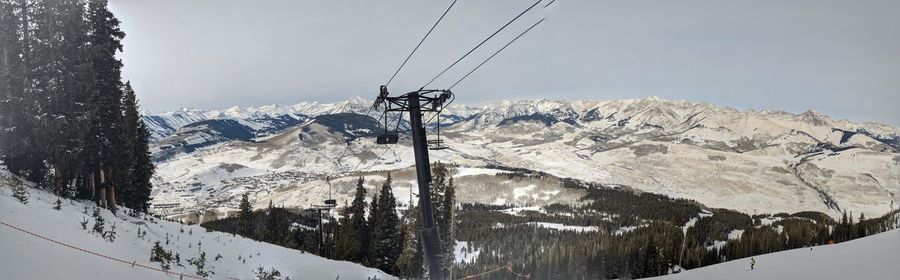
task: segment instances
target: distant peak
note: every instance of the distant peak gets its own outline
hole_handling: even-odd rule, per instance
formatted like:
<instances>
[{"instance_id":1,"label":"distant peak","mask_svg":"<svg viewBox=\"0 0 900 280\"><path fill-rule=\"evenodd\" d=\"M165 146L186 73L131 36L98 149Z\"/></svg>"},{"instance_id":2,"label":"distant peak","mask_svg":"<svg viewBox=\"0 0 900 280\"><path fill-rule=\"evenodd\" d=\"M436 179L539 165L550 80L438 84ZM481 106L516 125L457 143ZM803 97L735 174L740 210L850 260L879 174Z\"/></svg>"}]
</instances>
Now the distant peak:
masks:
<instances>
[{"instance_id":1,"label":"distant peak","mask_svg":"<svg viewBox=\"0 0 900 280\"><path fill-rule=\"evenodd\" d=\"M798 115L800 120L816 125L828 125L833 121L828 116L814 110L810 109L805 112Z\"/></svg>"},{"instance_id":2,"label":"distant peak","mask_svg":"<svg viewBox=\"0 0 900 280\"><path fill-rule=\"evenodd\" d=\"M367 103L367 101L365 98L358 96L354 96L346 100L350 103Z\"/></svg>"}]
</instances>

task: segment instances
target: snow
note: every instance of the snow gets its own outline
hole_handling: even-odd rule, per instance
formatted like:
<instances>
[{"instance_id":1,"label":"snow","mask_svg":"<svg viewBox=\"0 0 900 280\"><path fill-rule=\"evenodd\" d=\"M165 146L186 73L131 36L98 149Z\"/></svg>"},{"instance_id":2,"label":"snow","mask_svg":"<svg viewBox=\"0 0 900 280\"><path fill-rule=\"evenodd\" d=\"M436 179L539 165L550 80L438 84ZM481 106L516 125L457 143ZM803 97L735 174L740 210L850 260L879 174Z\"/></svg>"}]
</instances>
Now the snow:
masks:
<instances>
[{"instance_id":1,"label":"snow","mask_svg":"<svg viewBox=\"0 0 900 280\"><path fill-rule=\"evenodd\" d=\"M582 226L566 225L557 223L539 222L530 222L526 224L533 225L543 228L556 230L563 231L588 232L595 232L599 230L597 226Z\"/></svg>"},{"instance_id":2,"label":"snow","mask_svg":"<svg viewBox=\"0 0 900 280\"><path fill-rule=\"evenodd\" d=\"M471 167L461 167L456 169L456 173L452 176L459 177L469 176L482 175L490 175L492 176L504 171L496 169L485 168Z\"/></svg>"},{"instance_id":3,"label":"snow","mask_svg":"<svg viewBox=\"0 0 900 280\"><path fill-rule=\"evenodd\" d=\"M626 233L630 232L642 226L623 226L613 232L614 235L622 235Z\"/></svg>"},{"instance_id":4,"label":"snow","mask_svg":"<svg viewBox=\"0 0 900 280\"><path fill-rule=\"evenodd\" d=\"M520 215L520 212L525 211L532 211L541 213L545 213L545 212L542 208L542 206L528 206L526 207L515 207L498 211L498 212L511 215L518 216Z\"/></svg>"},{"instance_id":5,"label":"snow","mask_svg":"<svg viewBox=\"0 0 900 280\"><path fill-rule=\"evenodd\" d=\"M99 236L82 229L79 223L85 217L90 221L88 229L94 224L91 215L93 203L63 200L61 212L51 208L57 197L44 191L29 188L30 197L28 205L23 204L11 197L9 174L2 172L0 176L0 221L55 240L122 260L159 268L159 263L149 263L150 250L155 241L161 241L163 247L179 254L185 268L173 266L172 272L194 275L194 268L185 261L198 256L200 244L207 255L207 266L214 272L213 279L251 279L256 267L274 268L293 279L365 279L376 275L380 279L397 279L376 269L364 267L355 263L330 260L307 253L217 232L209 232L198 226L190 226L158 220L154 223L126 216L121 210L115 217L109 211L101 210L108 231L112 222L116 224L117 237L114 242L106 241ZM116 262L44 240L0 224L0 278L7 279L179 279L177 275L160 272ZM143 239L138 238L137 229L148 232ZM165 245L166 234L170 235L170 245ZM223 257L217 261L213 259L218 255ZM83 214L87 207L89 215ZM239 255L246 263L238 260Z\"/></svg>"},{"instance_id":6,"label":"snow","mask_svg":"<svg viewBox=\"0 0 900 280\"><path fill-rule=\"evenodd\" d=\"M469 264L474 263L477 258L480 254L480 250L475 249L471 252L468 252L467 249L470 246L468 242L464 241L456 241L454 245L454 263L459 264L463 264L467 263Z\"/></svg>"},{"instance_id":7,"label":"snow","mask_svg":"<svg viewBox=\"0 0 900 280\"><path fill-rule=\"evenodd\" d=\"M737 230L732 230L728 235L728 240L739 240L742 236L745 230L739 230L735 229Z\"/></svg>"},{"instance_id":8,"label":"snow","mask_svg":"<svg viewBox=\"0 0 900 280\"><path fill-rule=\"evenodd\" d=\"M900 257L900 228L875 235L842 243L785 251L763 255L755 256L757 263L754 270L749 269L749 258L735 260L715 265L685 271L681 273L652 278L662 280L689 279L730 279L734 280L765 279L814 279L819 280L842 279L896 279L900 273L900 266L896 265Z\"/></svg>"},{"instance_id":9,"label":"snow","mask_svg":"<svg viewBox=\"0 0 900 280\"><path fill-rule=\"evenodd\" d=\"M450 149L431 152L431 160L457 165L455 176L493 175L500 171L485 167L495 165L541 171L559 177L628 187L639 191L695 200L710 208L725 208L747 213L794 213L802 211L819 211L838 219L841 213L823 204L816 186L834 198L841 208L873 217L889 211L892 200L900 194L900 167L896 151L858 135L841 145L864 145L858 148L832 153L806 154L819 143L839 138L832 128L853 131L864 129L882 137L892 137L900 134L900 129L886 125L832 120L816 112L797 114L775 111L736 110L732 108L684 101L646 98L602 101L521 100L469 107L455 105L445 113L463 120L442 130L452 136L444 139ZM286 196L304 203L286 205L302 207L322 197L310 184L330 176L350 176L355 166L364 171L399 171L414 165L412 149L407 138L389 147L373 144L369 137L352 140L344 158L336 158L348 148L341 135L316 130L316 124L307 124L320 138L298 140L299 128L288 129L257 143L232 142L177 155L158 165L154 202L163 204L180 202L172 189L192 182L193 178L208 176L210 196L203 201L232 201L228 193L246 191L232 182L254 174L224 174L215 170L219 164L240 164L248 167L247 173L281 174L294 172L312 175L266 183L251 191L275 201ZM290 107L238 108L216 112L223 117L252 117L248 112L289 112L311 116L328 113L365 112L367 103L358 98L329 104L304 102ZM556 188L513 181L502 185L510 190L478 203L532 205L547 203L564 203ZM539 114L562 120L573 120L577 125L560 122L548 127L536 122L519 122L513 125L499 125L504 119ZM205 197L196 197L183 202L186 211L216 206L193 202ZM373 155L363 160L362 154L371 147ZM277 193L283 188L293 194ZM205 116L212 113L190 111Z\"/></svg>"}]
</instances>

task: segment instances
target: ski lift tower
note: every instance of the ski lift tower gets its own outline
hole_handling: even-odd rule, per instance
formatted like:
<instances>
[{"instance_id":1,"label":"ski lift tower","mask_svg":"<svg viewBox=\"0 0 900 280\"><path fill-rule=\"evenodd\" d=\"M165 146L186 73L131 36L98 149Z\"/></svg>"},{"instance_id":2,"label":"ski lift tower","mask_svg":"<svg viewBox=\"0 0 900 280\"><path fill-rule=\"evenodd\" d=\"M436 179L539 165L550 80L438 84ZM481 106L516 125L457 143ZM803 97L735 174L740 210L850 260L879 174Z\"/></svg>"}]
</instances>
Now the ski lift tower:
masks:
<instances>
[{"instance_id":1,"label":"ski lift tower","mask_svg":"<svg viewBox=\"0 0 900 280\"><path fill-rule=\"evenodd\" d=\"M425 125L422 121L423 113L430 112L439 113L444 107L447 101L453 97L453 93L448 90L431 90L421 89L398 96L390 96L386 86L382 85L378 96L373 106L376 107L383 106L384 114L391 112L409 112L410 121L416 167L417 180L419 193L419 203L422 223L421 238L423 245L423 253L425 262L429 275L429 279L436 280L443 280L441 268L443 257L439 230L434 221L433 210L430 193L430 185L432 178L428 151L429 145L426 135ZM378 136L377 144L396 144L398 140L397 133L385 131L385 134Z\"/></svg>"},{"instance_id":2,"label":"ski lift tower","mask_svg":"<svg viewBox=\"0 0 900 280\"><path fill-rule=\"evenodd\" d=\"M332 198L332 188L329 177L326 177L326 182L328 186L329 190L329 195L328 199L324 200L324 204L320 205L310 205L312 206L306 210L316 212L317 216L318 223L317 230L317 254L322 256L324 252L324 229L323 218L322 212L328 212L336 207L336 200Z\"/></svg>"}]
</instances>

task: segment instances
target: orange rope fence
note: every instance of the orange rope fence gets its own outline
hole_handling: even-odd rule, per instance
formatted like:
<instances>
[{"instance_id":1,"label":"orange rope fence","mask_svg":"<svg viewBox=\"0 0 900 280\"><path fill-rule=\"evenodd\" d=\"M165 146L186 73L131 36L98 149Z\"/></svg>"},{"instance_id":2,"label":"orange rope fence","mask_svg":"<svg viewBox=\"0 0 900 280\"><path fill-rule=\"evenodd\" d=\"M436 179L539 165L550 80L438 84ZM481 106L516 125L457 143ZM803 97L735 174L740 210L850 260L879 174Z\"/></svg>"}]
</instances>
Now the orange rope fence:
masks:
<instances>
[{"instance_id":1,"label":"orange rope fence","mask_svg":"<svg viewBox=\"0 0 900 280\"><path fill-rule=\"evenodd\" d=\"M69 244L54 240L49 238L23 229L1 221L0 224L35 237L72 249L93 255L109 260L129 265L133 267L139 267L151 270L165 273L168 275L173 275L178 276L183 279L185 278L192 279L206 279L201 277L165 270L137 263L136 261L129 262L124 260L77 247ZM233 277L228 279L234 279Z\"/></svg>"}]
</instances>

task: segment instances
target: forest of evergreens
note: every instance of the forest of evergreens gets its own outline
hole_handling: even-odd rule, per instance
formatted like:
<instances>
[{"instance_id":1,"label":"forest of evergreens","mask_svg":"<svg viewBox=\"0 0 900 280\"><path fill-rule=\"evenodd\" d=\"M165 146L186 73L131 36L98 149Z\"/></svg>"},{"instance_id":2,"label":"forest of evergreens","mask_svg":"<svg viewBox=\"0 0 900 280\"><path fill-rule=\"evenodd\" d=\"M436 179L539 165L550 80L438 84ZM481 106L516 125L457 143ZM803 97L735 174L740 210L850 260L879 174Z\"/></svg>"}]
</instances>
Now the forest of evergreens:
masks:
<instances>
[{"instance_id":1,"label":"forest of evergreens","mask_svg":"<svg viewBox=\"0 0 900 280\"><path fill-rule=\"evenodd\" d=\"M123 47L121 41L125 35L119 26L120 22L109 10L107 1L68 0L50 1L24 0L0 0L0 158L10 171L62 196L96 200L100 206L114 210L117 204L141 211L146 211L152 186L150 180L154 171L148 148L149 131L140 117L138 102L130 83L122 80L122 61L115 56Z\"/></svg>"},{"instance_id":2,"label":"forest of evergreens","mask_svg":"<svg viewBox=\"0 0 900 280\"><path fill-rule=\"evenodd\" d=\"M513 272L544 279L606 279L651 277L766 253L840 242L893 229L900 217L897 211L872 219L852 218L852 212L838 222L819 212L778 213L771 215L749 215L726 209L710 209L692 200L674 199L662 195L636 192L625 187L609 187L560 178L561 187L588 189L580 202L572 205L554 204L542 207L540 211L526 210L508 212L514 205L458 204L452 211L439 204L442 232L451 232L453 236L444 235L445 266L457 278L497 270L478 279L509 279L516 276L501 268L509 267ZM215 230L236 233L259 240L299 249L331 258L359 262L410 279L417 279L423 275L422 260L417 246L416 207L400 211L386 211L394 199L389 193L389 180L375 198L376 206L365 204L365 189L359 186L353 203L339 209L342 219L324 224L324 246L320 249L317 234L318 221L314 212L290 211L276 207L254 212L249 211L249 202L245 203L247 215L205 223L205 227ZM450 240L466 242L462 254L473 256L471 261L449 263L454 245ZM560 230L535 226L536 222L593 228L585 231ZM500 173L495 176L514 178L544 175L520 170ZM436 180L452 180L441 170L436 170ZM433 193L435 201L450 201ZM451 192L457 187L436 182L436 186L451 186ZM453 225L444 221L453 216ZM367 205L369 215L363 219ZM402 222L393 223L395 216ZM739 237L731 236L740 231Z\"/></svg>"},{"instance_id":3,"label":"forest of evergreens","mask_svg":"<svg viewBox=\"0 0 900 280\"><path fill-rule=\"evenodd\" d=\"M417 207L400 210L393 194L391 176L387 173L387 179L376 193L369 195L363 185L365 178L358 178L354 199L350 204L331 210L341 214L336 221L325 212L321 228L318 222L318 213L310 210L295 210L270 206L263 210L251 211L248 195L244 195L240 204L240 212L237 216L208 222L200 225L208 229L236 234L249 238L282 246L302 250L332 259L352 261L380 269L388 273L410 279L418 279L424 276L423 260L418 238L420 214ZM431 193L436 222L442 234L442 245L452 248L454 230L450 222L455 214L455 187L446 165L435 163L432 169L433 173ZM449 270L452 264L452 258L445 258L446 262L442 267Z\"/></svg>"}]
</instances>

